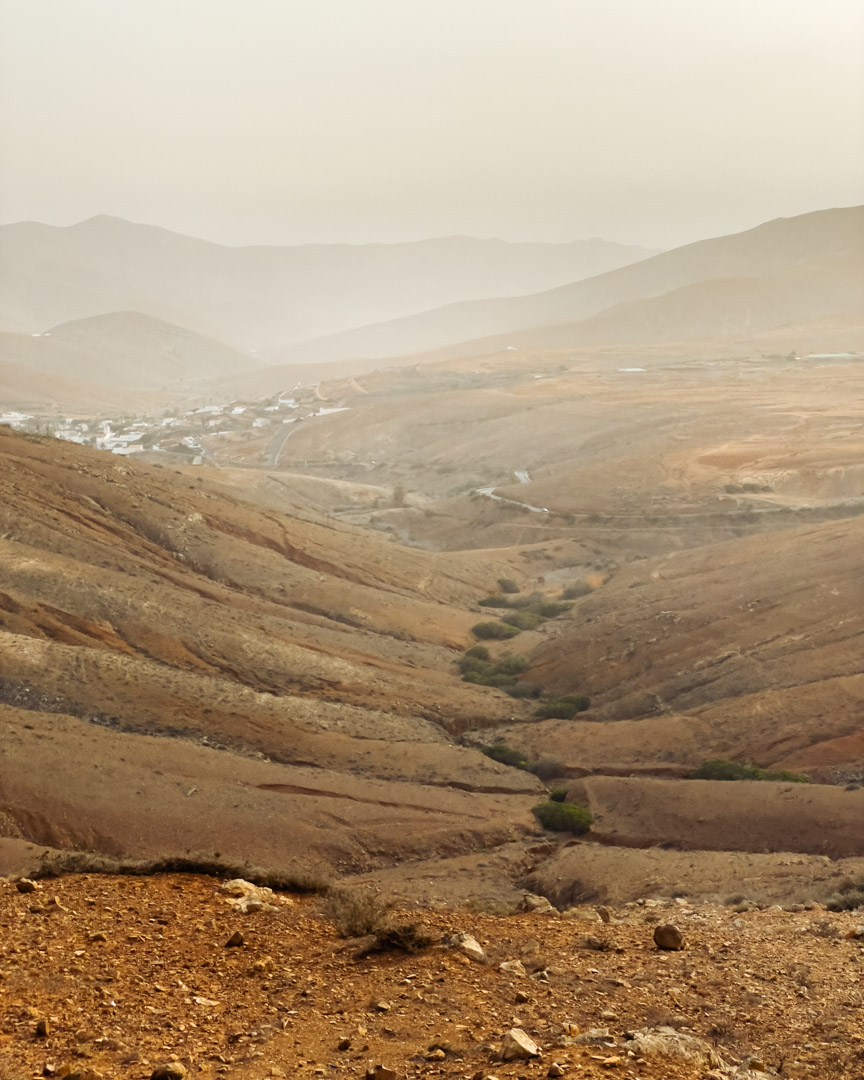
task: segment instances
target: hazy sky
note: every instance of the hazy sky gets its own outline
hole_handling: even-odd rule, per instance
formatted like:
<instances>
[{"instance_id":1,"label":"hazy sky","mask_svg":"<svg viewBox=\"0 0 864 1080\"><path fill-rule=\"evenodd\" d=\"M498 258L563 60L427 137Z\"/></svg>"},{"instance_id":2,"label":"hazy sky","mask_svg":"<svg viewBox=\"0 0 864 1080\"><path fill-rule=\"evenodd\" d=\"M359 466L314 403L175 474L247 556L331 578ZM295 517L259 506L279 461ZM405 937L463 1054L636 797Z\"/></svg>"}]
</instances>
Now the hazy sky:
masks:
<instances>
[{"instance_id":1,"label":"hazy sky","mask_svg":"<svg viewBox=\"0 0 864 1080\"><path fill-rule=\"evenodd\" d=\"M596 236L663 247L749 227L769 218L864 201L864 2L860 0L0 0L0 220L36 219L62 225L105 212L229 243L398 240L457 233L521 239L564 240Z\"/></svg>"}]
</instances>

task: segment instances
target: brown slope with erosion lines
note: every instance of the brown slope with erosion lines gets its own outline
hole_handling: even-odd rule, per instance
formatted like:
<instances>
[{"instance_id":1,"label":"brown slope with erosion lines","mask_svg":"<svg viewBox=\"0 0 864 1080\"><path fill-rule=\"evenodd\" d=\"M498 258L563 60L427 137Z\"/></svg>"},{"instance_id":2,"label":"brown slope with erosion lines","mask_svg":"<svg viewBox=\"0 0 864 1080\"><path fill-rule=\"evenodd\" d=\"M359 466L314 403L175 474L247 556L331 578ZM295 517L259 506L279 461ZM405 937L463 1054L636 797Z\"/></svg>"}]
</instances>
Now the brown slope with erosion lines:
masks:
<instances>
[{"instance_id":1,"label":"brown slope with erosion lines","mask_svg":"<svg viewBox=\"0 0 864 1080\"><path fill-rule=\"evenodd\" d=\"M189 787L212 760L231 777L255 756L274 762L259 786L269 800L280 798L311 857L319 847L325 863L342 842L324 835L320 797L331 801L361 782L369 788L366 805L389 805L378 824L358 820L351 865L364 844L383 859L406 851L465 850L473 838L504 834L526 813L520 799L502 818L482 799L538 791L539 782L452 742L450 733L513 716L521 706L488 688L463 686L452 677L453 647L464 647L473 616L466 607L503 570L490 557L459 560L407 550L349 527L254 508L174 471L146 467L52 440L24 438L0 428L0 697L10 729L26 742L27 753L11 757L11 735L0 772L1 834L53 844L101 846L113 834L129 837L128 854L170 842L172 851L196 848L208 831L208 815L229 840L220 849L245 854L259 803L237 816L214 787L212 806L196 800L165 810L159 768L187 754ZM129 824L99 832L84 781L64 779L62 798L54 793L64 757L98 781L100 793ZM459 789L479 807L432 820L429 807ZM330 775L325 796L310 796L309 770ZM402 819L390 805L409 808L417 803L423 819ZM62 822L61 836L44 832L51 821ZM118 767L123 758L135 777Z\"/></svg>"},{"instance_id":2,"label":"brown slope with erosion lines","mask_svg":"<svg viewBox=\"0 0 864 1080\"><path fill-rule=\"evenodd\" d=\"M507 727L499 734L522 749L536 749L561 758L572 771L681 775L708 757L734 757L769 766L815 769L827 765L860 768L860 733L864 684L861 660L864 540L864 519L855 518L767 535L744 537L625 567L601 590L578 601L570 617L558 621L535 653L531 676L555 693L579 691L592 696L592 712L574 721L543 721L530 727Z\"/></svg>"}]
</instances>

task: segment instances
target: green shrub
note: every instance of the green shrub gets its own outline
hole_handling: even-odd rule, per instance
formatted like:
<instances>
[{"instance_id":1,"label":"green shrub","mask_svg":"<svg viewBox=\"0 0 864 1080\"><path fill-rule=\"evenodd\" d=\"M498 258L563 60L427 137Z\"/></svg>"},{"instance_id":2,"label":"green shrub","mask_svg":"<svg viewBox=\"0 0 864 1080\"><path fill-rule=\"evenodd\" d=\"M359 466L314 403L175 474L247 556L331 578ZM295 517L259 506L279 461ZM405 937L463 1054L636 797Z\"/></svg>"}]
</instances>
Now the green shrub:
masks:
<instances>
[{"instance_id":1,"label":"green shrub","mask_svg":"<svg viewBox=\"0 0 864 1080\"><path fill-rule=\"evenodd\" d=\"M511 602L511 606L516 609L524 609L534 607L543 602L545 598L542 593L534 592L525 596L521 596L514 598Z\"/></svg>"},{"instance_id":2,"label":"green shrub","mask_svg":"<svg viewBox=\"0 0 864 1080\"><path fill-rule=\"evenodd\" d=\"M517 636L520 631L516 627L500 622L483 622L475 625L472 630L476 637L481 639L496 640L505 640Z\"/></svg>"},{"instance_id":3,"label":"green shrub","mask_svg":"<svg viewBox=\"0 0 864 1080\"><path fill-rule=\"evenodd\" d=\"M544 829L561 832L570 832L576 835L581 835L589 830L592 820L590 812L584 807L574 804L555 801L551 800L534 807L533 812Z\"/></svg>"},{"instance_id":4,"label":"green shrub","mask_svg":"<svg viewBox=\"0 0 864 1080\"><path fill-rule=\"evenodd\" d=\"M478 605L483 607L504 608L508 608L512 606L512 602L507 597L503 596L495 595L483 598L478 601Z\"/></svg>"},{"instance_id":5,"label":"green shrub","mask_svg":"<svg viewBox=\"0 0 864 1080\"><path fill-rule=\"evenodd\" d=\"M524 610L512 612L502 617L502 621L509 625L516 627L520 630L533 630L544 621L542 617L532 611Z\"/></svg>"},{"instance_id":6,"label":"green shrub","mask_svg":"<svg viewBox=\"0 0 864 1080\"><path fill-rule=\"evenodd\" d=\"M801 783L810 783L809 777L784 770L766 771L752 764L736 762L724 759L709 759L702 762L699 768L689 775L688 779L701 779L723 781L739 781L744 780Z\"/></svg>"},{"instance_id":7,"label":"green shrub","mask_svg":"<svg viewBox=\"0 0 864 1080\"><path fill-rule=\"evenodd\" d=\"M544 618L549 619L554 618L572 609L573 605L572 603L556 601L546 601L539 604L531 609Z\"/></svg>"},{"instance_id":8,"label":"green shrub","mask_svg":"<svg viewBox=\"0 0 864 1080\"><path fill-rule=\"evenodd\" d=\"M855 910L860 907L864 907L864 876L856 881L848 879L840 886L836 894L826 902L827 909L831 911L846 911Z\"/></svg>"},{"instance_id":9,"label":"green shrub","mask_svg":"<svg viewBox=\"0 0 864 1080\"><path fill-rule=\"evenodd\" d=\"M519 655L505 654L495 664L495 673L500 674L517 675L522 673L530 667L530 662L527 657Z\"/></svg>"},{"instance_id":10,"label":"green shrub","mask_svg":"<svg viewBox=\"0 0 864 1080\"><path fill-rule=\"evenodd\" d=\"M484 646L480 645L474 645L466 651L465 656L475 658L489 661L490 657L489 649Z\"/></svg>"},{"instance_id":11,"label":"green shrub","mask_svg":"<svg viewBox=\"0 0 864 1080\"><path fill-rule=\"evenodd\" d=\"M567 788L555 788L549 790L549 800L553 802L564 803L566 799L567 792Z\"/></svg>"},{"instance_id":12,"label":"green shrub","mask_svg":"<svg viewBox=\"0 0 864 1080\"><path fill-rule=\"evenodd\" d=\"M590 698L582 695L573 695L547 701L541 704L536 711L535 715L543 719L554 718L569 719L580 712L586 711L590 706Z\"/></svg>"},{"instance_id":13,"label":"green shrub","mask_svg":"<svg viewBox=\"0 0 864 1080\"><path fill-rule=\"evenodd\" d=\"M568 586L562 592L561 596L563 600L574 600L589 594L593 591L587 583L582 582Z\"/></svg>"},{"instance_id":14,"label":"green shrub","mask_svg":"<svg viewBox=\"0 0 864 1080\"><path fill-rule=\"evenodd\" d=\"M493 666L490 661L481 659L475 656L465 655L458 661L460 670L464 674L470 673L487 674L493 670Z\"/></svg>"},{"instance_id":15,"label":"green shrub","mask_svg":"<svg viewBox=\"0 0 864 1080\"><path fill-rule=\"evenodd\" d=\"M527 760L524 754L505 745L501 744L481 747L482 753L488 757L500 763L524 770L527 768Z\"/></svg>"},{"instance_id":16,"label":"green shrub","mask_svg":"<svg viewBox=\"0 0 864 1080\"><path fill-rule=\"evenodd\" d=\"M519 592L519 586L513 579L505 578L499 578L497 583L502 593L509 594L515 594Z\"/></svg>"}]
</instances>

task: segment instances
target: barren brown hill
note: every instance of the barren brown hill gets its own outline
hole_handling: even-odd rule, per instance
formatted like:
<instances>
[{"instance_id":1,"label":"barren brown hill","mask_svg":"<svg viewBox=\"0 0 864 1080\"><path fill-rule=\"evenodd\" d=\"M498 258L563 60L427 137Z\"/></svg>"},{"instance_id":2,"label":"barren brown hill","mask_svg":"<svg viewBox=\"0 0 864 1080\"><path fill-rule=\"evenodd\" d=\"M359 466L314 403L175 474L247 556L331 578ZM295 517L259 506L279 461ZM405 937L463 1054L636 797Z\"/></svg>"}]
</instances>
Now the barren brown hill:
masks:
<instances>
[{"instance_id":1,"label":"barren brown hill","mask_svg":"<svg viewBox=\"0 0 864 1080\"><path fill-rule=\"evenodd\" d=\"M582 692L592 697L591 713L574 721L543 721L534 726L505 729L504 740L560 757L570 769L589 772L680 774L707 758L732 757L778 767L859 769L861 710L864 682L861 670L863 521L860 517L714 544L621 569L602 589L578 601L568 620L559 620L535 655L532 676L556 693Z\"/></svg>"},{"instance_id":2,"label":"barren brown hill","mask_svg":"<svg viewBox=\"0 0 864 1080\"><path fill-rule=\"evenodd\" d=\"M2 507L0 514L0 694L6 704L0 805L3 835L63 846L118 846L128 854L185 838L184 849L204 842L220 813L233 822L223 830L235 854L252 849L254 831L273 854L285 837L260 825L285 813L309 858L338 862L339 828L321 828L322 806L386 807L375 825L358 816L353 861L390 856L408 839L425 851L470 849L482 835L504 835L517 823L528 824L524 799L493 809L496 793L535 793L540 783L453 743L452 734L514 715L520 706L488 688L464 688L452 675L453 648L465 647L474 617L467 606L503 568L490 559L455 558L406 550L348 526L254 508L183 474L134 464L54 440L25 439L0 428ZM94 812L88 778L97 782L105 806ZM98 822L111 804L118 822L100 830ZM253 801L231 801L229 787L240 785ZM448 788L465 790L447 812ZM244 769L257 770L258 780L238 782ZM303 833L304 814L318 838Z\"/></svg>"},{"instance_id":3,"label":"barren brown hill","mask_svg":"<svg viewBox=\"0 0 864 1080\"><path fill-rule=\"evenodd\" d=\"M119 398L118 392L177 394L203 379L239 373L257 366L256 361L240 352L178 326L134 311L118 311L55 326L44 333L33 335L0 334L0 361L25 366L29 371L55 380L52 389L57 394L65 379L75 391L75 381L80 380L85 384L78 391L78 398L86 397L88 383L105 387L104 393Z\"/></svg>"}]
</instances>

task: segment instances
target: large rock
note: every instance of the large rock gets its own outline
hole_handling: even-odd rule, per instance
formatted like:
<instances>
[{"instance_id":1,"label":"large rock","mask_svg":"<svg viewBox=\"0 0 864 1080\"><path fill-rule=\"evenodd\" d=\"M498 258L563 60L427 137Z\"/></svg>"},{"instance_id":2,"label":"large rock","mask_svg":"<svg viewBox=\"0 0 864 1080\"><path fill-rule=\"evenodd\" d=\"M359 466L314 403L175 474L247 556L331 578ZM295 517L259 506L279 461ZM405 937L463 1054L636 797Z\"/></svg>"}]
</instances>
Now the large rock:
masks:
<instances>
[{"instance_id":1,"label":"large rock","mask_svg":"<svg viewBox=\"0 0 864 1080\"><path fill-rule=\"evenodd\" d=\"M664 1058L688 1063L711 1069L724 1064L710 1044L703 1040L680 1032L670 1027L660 1027L636 1032L633 1039L626 1043L627 1049L632 1051L636 1056L648 1059Z\"/></svg>"},{"instance_id":2,"label":"large rock","mask_svg":"<svg viewBox=\"0 0 864 1080\"><path fill-rule=\"evenodd\" d=\"M520 1028L511 1028L503 1037L500 1055L502 1061L526 1060L539 1057L541 1052L539 1046Z\"/></svg>"},{"instance_id":3,"label":"large rock","mask_svg":"<svg viewBox=\"0 0 864 1080\"><path fill-rule=\"evenodd\" d=\"M461 933L455 939L455 945L467 956L471 959L479 963L487 963L487 958L486 953L478 941L473 935L466 933Z\"/></svg>"},{"instance_id":4,"label":"large rock","mask_svg":"<svg viewBox=\"0 0 864 1080\"><path fill-rule=\"evenodd\" d=\"M520 906L521 910L538 914L551 915L557 915L558 911L545 896L541 896L536 894L528 893L523 897Z\"/></svg>"},{"instance_id":5,"label":"large rock","mask_svg":"<svg viewBox=\"0 0 864 1080\"><path fill-rule=\"evenodd\" d=\"M655 928L653 936L654 941L658 949L669 951L676 951L684 949L683 936L679 928L672 923L659 925Z\"/></svg>"}]
</instances>

